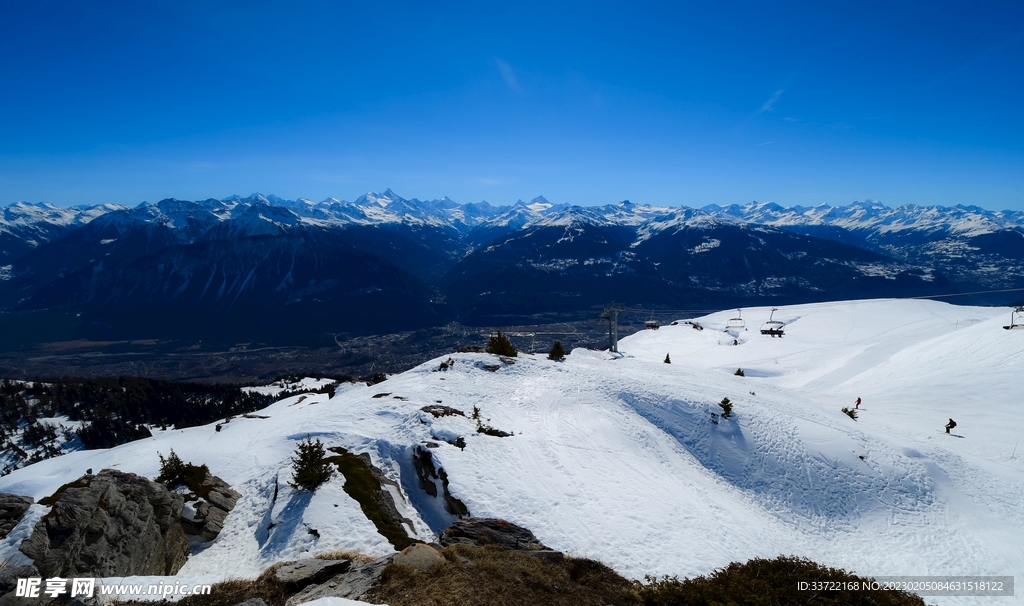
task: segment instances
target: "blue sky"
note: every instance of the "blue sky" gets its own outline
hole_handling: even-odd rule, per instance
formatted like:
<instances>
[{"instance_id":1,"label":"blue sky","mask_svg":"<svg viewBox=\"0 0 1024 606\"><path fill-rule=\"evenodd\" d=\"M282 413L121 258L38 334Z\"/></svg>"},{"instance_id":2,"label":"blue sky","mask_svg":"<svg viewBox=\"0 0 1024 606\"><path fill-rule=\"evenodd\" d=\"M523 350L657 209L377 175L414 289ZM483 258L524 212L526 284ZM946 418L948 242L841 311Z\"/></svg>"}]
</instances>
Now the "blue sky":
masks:
<instances>
[{"instance_id":1,"label":"blue sky","mask_svg":"<svg viewBox=\"0 0 1024 606\"><path fill-rule=\"evenodd\" d=\"M346 198L389 187L407 197L508 203L542 194L553 201L592 205L617 201L694 206L773 200L783 205L840 204L871 198L892 206L903 204L973 204L992 209L1024 209L1024 4L948 2L664 3L495 3L287 2L64 2L4 0L0 32L0 206L23 199L67 205L271 193L290 198Z\"/></svg>"}]
</instances>

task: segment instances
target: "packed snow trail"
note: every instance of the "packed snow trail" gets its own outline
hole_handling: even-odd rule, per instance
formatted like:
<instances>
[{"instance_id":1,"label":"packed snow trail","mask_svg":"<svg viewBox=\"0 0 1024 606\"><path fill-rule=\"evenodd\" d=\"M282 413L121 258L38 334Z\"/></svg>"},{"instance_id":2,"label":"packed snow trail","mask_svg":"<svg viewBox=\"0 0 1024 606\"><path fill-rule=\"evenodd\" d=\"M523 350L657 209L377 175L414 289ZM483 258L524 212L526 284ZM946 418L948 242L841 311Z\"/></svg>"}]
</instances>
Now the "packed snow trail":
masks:
<instances>
[{"instance_id":1,"label":"packed snow trail","mask_svg":"<svg viewBox=\"0 0 1024 606\"><path fill-rule=\"evenodd\" d=\"M0 490L42 498L90 468L112 467L153 477L158 472L158 454L174 449L184 460L205 464L244 495L216 541L197 548L179 575L254 576L272 562L343 548L383 555L392 549L343 490L339 474L314 494L294 492L287 484L295 443L308 435L371 457L406 493L397 500L421 539L432 540L447 516L420 490L410 462L414 447L428 443L435 462L447 471L451 491L475 516L504 518L533 530L543 543L574 555L599 559L636 579L646 574L692 576L756 556L798 555L865 575L1013 575L1024 578L1024 451L1009 457L1023 430L1016 380L1024 358L1024 331L1003 331L1004 309L958 307L936 302L883 300L783 307L774 316L787 323L785 338L770 338L756 331L771 309L743 309L750 330L736 336L723 332L731 311L698 319L704 331L682 323L622 339L619 354L575 349L563 363L522 354L509 365L488 354L451 354L452 367L440 371L441 357L379 384L286 398L259 413L268 419L234 418L217 433L213 425L165 432L109 450L77 452L0 477ZM515 435L500 438L477 432L472 407L481 409L480 422ZM467 414L436 418L420 409L437 403ZM990 598L935 598L929 604L991 604ZM732 418L711 417L725 396L734 404ZM13 554L20 539L0 542L0 558ZM948 417L957 419L956 438L940 433ZM863 399L856 422L839 411ZM23 538L30 519L11 533ZM447 443L464 436L465 450ZM30 512L36 520L46 508L35 505Z\"/></svg>"}]
</instances>

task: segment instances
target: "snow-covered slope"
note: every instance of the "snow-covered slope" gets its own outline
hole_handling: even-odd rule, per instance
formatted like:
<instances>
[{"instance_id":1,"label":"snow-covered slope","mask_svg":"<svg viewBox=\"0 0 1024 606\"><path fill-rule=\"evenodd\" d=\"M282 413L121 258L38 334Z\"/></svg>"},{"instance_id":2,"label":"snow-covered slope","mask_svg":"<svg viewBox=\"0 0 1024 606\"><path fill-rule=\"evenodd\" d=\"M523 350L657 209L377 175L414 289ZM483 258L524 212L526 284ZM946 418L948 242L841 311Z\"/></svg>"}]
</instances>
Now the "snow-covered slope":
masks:
<instances>
[{"instance_id":1,"label":"snow-covered slope","mask_svg":"<svg viewBox=\"0 0 1024 606\"><path fill-rule=\"evenodd\" d=\"M275 561L342 547L383 554L391 549L344 491L340 475L311 495L289 489L289 459L297 442L309 435L369 456L403 487L402 506L421 539L432 539L451 519L418 486L411 462L412 449L425 442L447 472L451 490L475 516L502 517L532 529L546 545L577 555L601 559L626 575L702 574L735 560L791 553L867 575L1024 575L1024 447L1011 456L1024 427L1019 398L1019 374L1024 365L1024 331L1006 331L1007 309L960 307L932 301L878 300L785 307L774 313L787 324L785 338L773 339L757 332L769 309L743 309L747 330L724 330L735 309L698 319L703 331L683 322L621 340L620 355L577 349L562 363L524 354L508 365L487 354L452 354L453 367L440 372L438 359L371 387L359 385L327 394L305 394L277 402L253 418L234 418L217 433L213 425L163 433L106 451L83 451L48 460L0 478L0 491L44 497L90 468L112 467L155 477L159 454L174 449L184 460L205 464L243 494L218 540L194 552L180 575L248 576ZM504 439L475 432L474 420L459 416L435 418L419 409L438 402L467 412L478 406L484 423L515 434ZM9 557L45 508L35 505L30 516L0 546L0 558ZM725 396L735 405L732 419L713 418ZM857 422L839 411L863 398ZM967 598L929 598L929 604L976 603ZM950 416L959 424L950 436L941 429ZM464 451L444 442L464 435Z\"/></svg>"},{"instance_id":2,"label":"snow-covered slope","mask_svg":"<svg viewBox=\"0 0 1024 606\"><path fill-rule=\"evenodd\" d=\"M744 205L735 204L724 207L713 205L702 208L708 213L776 227L809 226L833 226L851 230L862 230L880 233L891 233L911 230L926 233L945 232L966 236L983 234L1002 229L1024 227L1024 213L1017 211L989 211L976 206L956 205L952 207L908 205L891 208L873 200L857 201L845 206L832 206L824 203L813 207L784 207L771 202L754 202Z\"/></svg>"}]
</instances>

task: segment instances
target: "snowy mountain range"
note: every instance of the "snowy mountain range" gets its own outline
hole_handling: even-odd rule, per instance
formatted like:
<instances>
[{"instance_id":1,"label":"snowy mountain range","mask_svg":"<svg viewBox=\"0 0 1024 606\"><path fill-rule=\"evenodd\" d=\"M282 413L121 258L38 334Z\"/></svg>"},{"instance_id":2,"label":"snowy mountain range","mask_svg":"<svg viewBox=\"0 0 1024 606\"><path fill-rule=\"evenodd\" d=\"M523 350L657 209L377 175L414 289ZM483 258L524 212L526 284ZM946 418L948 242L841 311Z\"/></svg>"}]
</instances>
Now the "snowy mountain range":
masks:
<instances>
[{"instance_id":1,"label":"snowy mountain range","mask_svg":"<svg viewBox=\"0 0 1024 606\"><path fill-rule=\"evenodd\" d=\"M288 485L296 442L310 436L368 458L387 481L410 536L430 542L456 518L446 508L441 485L425 484L416 460L444 471L444 487L476 517L499 517L532 529L544 544L572 555L599 559L627 576L705 574L732 561L792 554L867 575L1021 575L1024 571L1024 468L1015 442L1024 429L1016 380L1024 353L1024 330L1003 331L1010 309L956 306L933 301L870 300L780 307L772 317L785 323L785 338L765 337L756 329L769 318L770 308L744 308L745 325L737 325L726 311L623 338L618 354L576 348L562 363L534 354L504 359L483 353L452 353L374 385L340 384L330 393L310 393L283 398L258 413L183 429L152 427L153 436L108 449L73 451L0 477L0 491L36 498L27 515L0 544L0 557L15 565L25 558L17 547L50 508L37 502L87 471L109 468L154 477L170 450L224 479L242 495L216 539L194 546L178 580L196 583L255 576L272 564L344 548L378 556L394 549L343 486L339 473L311 494ZM990 604L991 597L928 597L928 604ZM512 434L500 437L479 431L470 414L475 406L487 424ZM862 398L856 420L841 412ZM942 431L948 417L959 423L950 435ZM732 414L724 416L724 398L732 403Z\"/></svg>"},{"instance_id":2,"label":"snowy mountain range","mask_svg":"<svg viewBox=\"0 0 1024 606\"><path fill-rule=\"evenodd\" d=\"M246 341L255 333L273 341L273 331L365 332L422 327L455 320L490 326L528 317L557 319L588 317L608 301L673 309L705 308L879 296L920 296L1024 287L1024 213L967 207L886 207L876 202L785 208L769 202L697 209L620 203L588 207L552 203L542 197L508 206L457 203L448 198L427 201L403 198L389 189L381 194L370 192L353 201L288 199L258 194L192 202L170 199L129 208L113 205L61 209L51 205L17 203L4 208L0 228L0 309L17 313L43 309L82 315L81 335L96 338L144 338L173 335ZM1004 299L974 297L976 303L1009 302Z\"/></svg>"}]
</instances>

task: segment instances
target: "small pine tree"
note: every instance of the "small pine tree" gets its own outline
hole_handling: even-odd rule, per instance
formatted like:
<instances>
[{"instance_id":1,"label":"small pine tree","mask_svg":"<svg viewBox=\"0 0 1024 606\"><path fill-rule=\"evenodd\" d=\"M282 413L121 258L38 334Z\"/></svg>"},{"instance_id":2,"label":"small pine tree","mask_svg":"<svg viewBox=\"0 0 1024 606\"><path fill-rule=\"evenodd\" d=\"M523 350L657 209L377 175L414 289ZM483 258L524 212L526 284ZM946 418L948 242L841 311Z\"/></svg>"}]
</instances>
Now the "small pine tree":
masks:
<instances>
[{"instance_id":1,"label":"small pine tree","mask_svg":"<svg viewBox=\"0 0 1024 606\"><path fill-rule=\"evenodd\" d=\"M292 481L288 483L296 489L313 491L330 478L331 472L330 465L326 460L325 451L322 442L318 439L314 441L307 435L306 441L298 442L294 457L292 458L293 476Z\"/></svg>"},{"instance_id":2,"label":"small pine tree","mask_svg":"<svg viewBox=\"0 0 1024 606\"><path fill-rule=\"evenodd\" d=\"M184 474L185 464L172 448L166 460L161 453L157 453L160 460L160 472L155 481L164 484L169 485L179 479Z\"/></svg>"},{"instance_id":3,"label":"small pine tree","mask_svg":"<svg viewBox=\"0 0 1024 606\"><path fill-rule=\"evenodd\" d=\"M517 350L511 343L507 336L498 330L496 335L491 337L486 347L486 352L488 353L513 357L517 357Z\"/></svg>"},{"instance_id":4,"label":"small pine tree","mask_svg":"<svg viewBox=\"0 0 1024 606\"><path fill-rule=\"evenodd\" d=\"M734 374L734 375L743 377L745 374L742 368L738 368Z\"/></svg>"},{"instance_id":5,"label":"small pine tree","mask_svg":"<svg viewBox=\"0 0 1024 606\"><path fill-rule=\"evenodd\" d=\"M852 419L856 421L858 417L858 412L856 409L852 409L847 407L842 407L841 411Z\"/></svg>"},{"instance_id":6,"label":"small pine tree","mask_svg":"<svg viewBox=\"0 0 1024 606\"><path fill-rule=\"evenodd\" d=\"M471 419L479 421L481 417L481 411L479 407L477 406L473 406L472 414L471 415Z\"/></svg>"},{"instance_id":7,"label":"small pine tree","mask_svg":"<svg viewBox=\"0 0 1024 606\"><path fill-rule=\"evenodd\" d=\"M562 345L559 340L555 340L553 345L547 357L551 360L559 361L564 360L566 353Z\"/></svg>"},{"instance_id":8,"label":"small pine tree","mask_svg":"<svg viewBox=\"0 0 1024 606\"><path fill-rule=\"evenodd\" d=\"M159 452L160 464L160 473L155 480L172 489L183 485L194 491L198 489L209 474L209 469L205 464L199 466L184 462L172 449L166 459Z\"/></svg>"},{"instance_id":9,"label":"small pine tree","mask_svg":"<svg viewBox=\"0 0 1024 606\"><path fill-rule=\"evenodd\" d=\"M671 364L670 355L667 353L664 360L664 363L669 364Z\"/></svg>"},{"instance_id":10,"label":"small pine tree","mask_svg":"<svg viewBox=\"0 0 1024 606\"><path fill-rule=\"evenodd\" d=\"M721 417L725 419L729 418L732 414L733 405L727 396L719 404L723 411Z\"/></svg>"}]
</instances>

